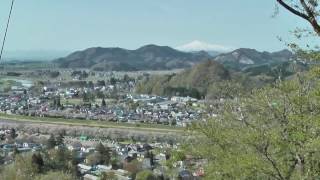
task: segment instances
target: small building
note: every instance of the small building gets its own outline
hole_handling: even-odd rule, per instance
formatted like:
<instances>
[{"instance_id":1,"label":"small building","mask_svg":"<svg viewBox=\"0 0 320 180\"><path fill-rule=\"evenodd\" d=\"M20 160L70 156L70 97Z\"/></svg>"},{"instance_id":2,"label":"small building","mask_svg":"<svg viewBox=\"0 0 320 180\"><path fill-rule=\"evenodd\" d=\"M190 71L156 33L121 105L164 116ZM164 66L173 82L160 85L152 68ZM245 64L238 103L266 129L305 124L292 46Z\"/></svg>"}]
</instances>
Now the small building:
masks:
<instances>
[{"instance_id":1,"label":"small building","mask_svg":"<svg viewBox=\"0 0 320 180\"><path fill-rule=\"evenodd\" d=\"M90 166L89 166L82 164L78 164L77 166L79 171L83 174L90 172L93 168Z\"/></svg>"}]
</instances>

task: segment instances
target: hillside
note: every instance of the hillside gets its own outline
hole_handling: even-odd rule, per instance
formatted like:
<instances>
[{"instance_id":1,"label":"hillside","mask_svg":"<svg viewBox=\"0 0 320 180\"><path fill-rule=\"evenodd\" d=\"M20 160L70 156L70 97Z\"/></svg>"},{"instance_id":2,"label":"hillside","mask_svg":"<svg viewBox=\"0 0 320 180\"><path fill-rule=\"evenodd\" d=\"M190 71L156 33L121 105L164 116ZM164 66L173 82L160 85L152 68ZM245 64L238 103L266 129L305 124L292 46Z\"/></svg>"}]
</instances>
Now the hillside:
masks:
<instances>
[{"instance_id":1,"label":"hillside","mask_svg":"<svg viewBox=\"0 0 320 180\"><path fill-rule=\"evenodd\" d=\"M161 70L181 68L185 68L190 67L206 59L211 58L209 54L204 52L194 53L181 52L167 46L147 45L135 50L130 50L119 48L100 48L102 47L91 48L81 51L74 52L66 57L55 60L54 62L57 63L60 68L90 68L94 70L103 71L107 70L122 71L150 70Z\"/></svg>"},{"instance_id":2,"label":"hillside","mask_svg":"<svg viewBox=\"0 0 320 180\"><path fill-rule=\"evenodd\" d=\"M293 58L293 54L289 50L285 50L269 53L271 52L260 52L254 49L241 48L228 53L221 54L215 57L215 61L219 62L229 68L237 70L242 70L242 69L254 66L264 65L269 64L277 64L281 63L286 62Z\"/></svg>"},{"instance_id":3,"label":"hillside","mask_svg":"<svg viewBox=\"0 0 320 180\"><path fill-rule=\"evenodd\" d=\"M257 65L245 68L241 70L228 69L218 62L212 60L208 60L197 65L178 74L158 76L153 76L146 78L143 82L139 84L136 90L138 93L153 94L169 96L179 95L180 96L189 96L197 98L211 97L212 98L221 97L220 95L228 96L232 95L232 92L223 92L226 91L230 91L237 92L242 90L247 91L253 88L259 88L274 82L279 78L285 79L293 76L298 71L302 72L308 70L308 64L289 62L289 61L278 63Z\"/></svg>"},{"instance_id":4,"label":"hillside","mask_svg":"<svg viewBox=\"0 0 320 180\"><path fill-rule=\"evenodd\" d=\"M182 73L170 75L160 76L152 76L146 79L141 83L137 86L137 92L141 93L150 94L166 95L171 96L175 95L184 96L189 96L197 98L202 98L207 92L208 87L216 83L227 80L230 80L231 78L229 71L220 64L214 61L208 60L204 62L182 72Z\"/></svg>"}]
</instances>

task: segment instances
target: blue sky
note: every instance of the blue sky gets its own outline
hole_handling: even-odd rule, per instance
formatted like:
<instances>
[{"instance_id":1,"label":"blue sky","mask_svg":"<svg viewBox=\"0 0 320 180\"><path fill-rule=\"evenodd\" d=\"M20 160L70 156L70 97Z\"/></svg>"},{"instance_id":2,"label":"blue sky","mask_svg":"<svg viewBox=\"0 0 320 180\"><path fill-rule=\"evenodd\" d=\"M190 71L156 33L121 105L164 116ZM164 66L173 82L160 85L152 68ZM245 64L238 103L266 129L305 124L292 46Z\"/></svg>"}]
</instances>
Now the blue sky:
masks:
<instances>
[{"instance_id":1,"label":"blue sky","mask_svg":"<svg viewBox=\"0 0 320 180\"><path fill-rule=\"evenodd\" d=\"M134 49L146 44L168 45L174 47L185 44L194 40L198 40L214 44L236 47L245 47L271 51L282 49L286 47L277 39L277 35L288 39L288 32L298 26L308 26L303 21L281 9L280 14L275 18L271 17L274 11L275 0L158 0L17 0L8 36L6 50L10 51L21 50L77 50L95 46L110 47L120 47ZM11 0L0 0L0 35L3 35L5 23Z\"/></svg>"}]
</instances>

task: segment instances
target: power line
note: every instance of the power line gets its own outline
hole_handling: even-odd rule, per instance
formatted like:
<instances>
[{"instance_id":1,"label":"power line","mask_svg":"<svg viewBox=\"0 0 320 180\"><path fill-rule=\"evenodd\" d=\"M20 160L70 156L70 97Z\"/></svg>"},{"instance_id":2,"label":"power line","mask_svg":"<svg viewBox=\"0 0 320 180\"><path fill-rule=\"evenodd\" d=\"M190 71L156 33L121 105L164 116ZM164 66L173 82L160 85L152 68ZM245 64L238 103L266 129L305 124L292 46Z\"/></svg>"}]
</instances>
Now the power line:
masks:
<instances>
[{"instance_id":1,"label":"power line","mask_svg":"<svg viewBox=\"0 0 320 180\"><path fill-rule=\"evenodd\" d=\"M6 26L5 33L3 39L1 50L0 55L0 61L1 63L4 48L6 39L9 26L11 18L11 16L13 9L15 0L12 0L12 1L9 14Z\"/></svg>"}]
</instances>

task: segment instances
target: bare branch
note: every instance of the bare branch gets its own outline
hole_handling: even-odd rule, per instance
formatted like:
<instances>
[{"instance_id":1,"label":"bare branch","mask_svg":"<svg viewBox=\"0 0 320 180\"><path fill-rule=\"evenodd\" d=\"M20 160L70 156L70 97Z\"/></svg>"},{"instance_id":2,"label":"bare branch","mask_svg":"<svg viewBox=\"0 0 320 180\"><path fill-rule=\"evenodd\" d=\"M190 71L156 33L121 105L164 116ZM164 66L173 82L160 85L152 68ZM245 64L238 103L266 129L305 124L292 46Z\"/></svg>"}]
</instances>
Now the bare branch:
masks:
<instances>
[{"instance_id":1,"label":"bare branch","mask_svg":"<svg viewBox=\"0 0 320 180\"><path fill-rule=\"evenodd\" d=\"M292 7L288 4L283 1L285 0L277 0L278 3L290 12L308 21L312 26L315 32L320 36L320 26L318 22L317 21L316 17L316 13L311 9L310 8L305 1L306 0L300 0L300 3L303 9L307 14L296 9Z\"/></svg>"},{"instance_id":2,"label":"bare branch","mask_svg":"<svg viewBox=\"0 0 320 180\"><path fill-rule=\"evenodd\" d=\"M282 0L277 0L278 3L292 13L308 21L309 21L309 19L308 15L307 15L302 12L299 12L301 11L295 9L286 3Z\"/></svg>"}]
</instances>

